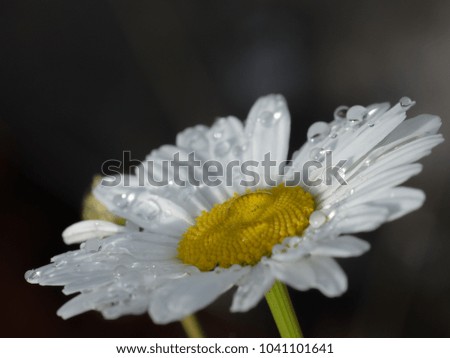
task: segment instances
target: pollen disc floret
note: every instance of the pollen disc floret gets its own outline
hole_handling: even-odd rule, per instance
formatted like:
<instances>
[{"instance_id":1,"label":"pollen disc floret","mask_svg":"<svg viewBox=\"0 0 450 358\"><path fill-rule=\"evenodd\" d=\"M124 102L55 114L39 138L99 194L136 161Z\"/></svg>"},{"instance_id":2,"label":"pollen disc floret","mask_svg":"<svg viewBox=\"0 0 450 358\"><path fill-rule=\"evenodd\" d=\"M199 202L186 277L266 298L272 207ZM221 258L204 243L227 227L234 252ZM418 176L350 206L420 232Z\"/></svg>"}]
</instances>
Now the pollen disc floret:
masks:
<instances>
[{"instance_id":1,"label":"pollen disc floret","mask_svg":"<svg viewBox=\"0 0 450 358\"><path fill-rule=\"evenodd\" d=\"M257 264L263 256L270 256L273 246L282 242L286 237L300 235L309 224L309 216L314 210L314 201L313 196L298 186L290 187L282 184L276 187L247 192L241 195L236 194L223 203L217 204L208 212L204 212L196 218L196 223L185 232L178 246L178 256L184 263L193 265L203 271L209 271L218 266L224 268L237 264L244 266Z\"/></svg>"}]
</instances>

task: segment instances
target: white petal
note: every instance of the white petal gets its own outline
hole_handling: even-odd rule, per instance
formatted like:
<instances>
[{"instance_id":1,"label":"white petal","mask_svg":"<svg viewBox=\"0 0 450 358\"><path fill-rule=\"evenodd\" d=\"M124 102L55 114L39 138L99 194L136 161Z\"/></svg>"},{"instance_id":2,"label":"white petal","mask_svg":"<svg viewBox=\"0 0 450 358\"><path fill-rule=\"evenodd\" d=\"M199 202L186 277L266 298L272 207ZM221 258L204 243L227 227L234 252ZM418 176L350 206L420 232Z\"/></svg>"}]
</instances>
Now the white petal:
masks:
<instances>
[{"instance_id":1,"label":"white petal","mask_svg":"<svg viewBox=\"0 0 450 358\"><path fill-rule=\"evenodd\" d=\"M116 287L111 287L108 293L102 290L96 290L89 292L83 293L75 297L66 303L58 310L57 314L64 319L67 319L90 310L94 310L103 311L105 318L115 318L128 313L139 314L145 312L147 306L143 304L142 295L140 295L136 292L134 296L128 292L127 292ZM106 314L104 313L110 311L113 306L115 309L115 314ZM135 298L136 295L140 300Z\"/></svg>"},{"instance_id":2,"label":"white petal","mask_svg":"<svg viewBox=\"0 0 450 358\"><path fill-rule=\"evenodd\" d=\"M379 143L404 120L406 108L398 104L386 112L383 103L378 113L369 117L367 121L370 121L371 127L364 123L360 127L352 128L349 124L347 119L336 119L329 124L333 133L319 141L307 141L296 154L287 176L292 175L292 171L301 171L304 164L310 160L314 160L323 161L324 155L317 155L326 151L332 151L332 166L336 165L340 160L346 160L346 166L355 164ZM317 177L321 177L326 167L323 166L310 174L310 179L313 180ZM330 189L323 186L313 188L319 193L324 189ZM371 110L370 106L366 109ZM358 107L364 108L360 106L354 106Z\"/></svg>"},{"instance_id":3,"label":"white petal","mask_svg":"<svg viewBox=\"0 0 450 358\"><path fill-rule=\"evenodd\" d=\"M336 199L340 200L344 198L343 194L350 191L354 192L358 184L362 181L366 181L366 178L372 178L372 181L376 181L391 170L395 170L407 164L412 163L431 153L431 149L443 141L442 135L435 135L440 125L440 119L436 117L424 115L403 122L371 151L365 156L360 157L359 161L348 166L348 162L344 167L346 168L345 179L349 185L343 186L336 182L330 186L323 185L319 187L315 187L312 191L319 197L319 201L323 201L332 196Z\"/></svg>"},{"instance_id":4,"label":"white petal","mask_svg":"<svg viewBox=\"0 0 450 358\"><path fill-rule=\"evenodd\" d=\"M194 152L197 157L202 160L209 160L214 159L226 162L233 159L233 150L236 145L242 144L241 141L243 138L243 125L241 121L233 116L218 119L210 128L203 126L197 126L186 129L177 135L176 143L179 147L184 149L188 152Z\"/></svg>"},{"instance_id":5,"label":"white petal","mask_svg":"<svg viewBox=\"0 0 450 358\"><path fill-rule=\"evenodd\" d=\"M312 255L322 256L339 257L343 258L347 257L358 256L364 253L370 249L370 244L364 241L353 236L343 235L333 239L327 239L317 240L317 246L310 251Z\"/></svg>"},{"instance_id":6,"label":"white petal","mask_svg":"<svg viewBox=\"0 0 450 358\"><path fill-rule=\"evenodd\" d=\"M405 141L409 141L414 138L419 138L428 135L432 135L437 133L441 125L441 120L438 116L423 114L412 118L408 119L402 123L380 143L380 146L391 145L397 145Z\"/></svg>"},{"instance_id":7,"label":"white petal","mask_svg":"<svg viewBox=\"0 0 450 358\"><path fill-rule=\"evenodd\" d=\"M325 295L329 297L335 297L340 295L347 290L347 277L341 268L336 262L336 261L330 258L324 257L316 257L312 257L313 262L312 266L315 274L317 288Z\"/></svg>"},{"instance_id":8,"label":"white petal","mask_svg":"<svg viewBox=\"0 0 450 358\"><path fill-rule=\"evenodd\" d=\"M132 258L145 260L146 259L150 262L156 260L162 260L174 258L177 256L177 241L166 236L159 236L149 233L138 233L134 234L129 234L121 237L103 240L102 251L106 251L110 254L118 254L125 253L134 257Z\"/></svg>"},{"instance_id":9,"label":"white petal","mask_svg":"<svg viewBox=\"0 0 450 358\"><path fill-rule=\"evenodd\" d=\"M425 193L418 189L399 187L391 191L386 198L380 197L374 204L386 206L389 208L390 213L387 219L389 221L391 221L401 217L421 207L425 200Z\"/></svg>"},{"instance_id":10,"label":"white petal","mask_svg":"<svg viewBox=\"0 0 450 358\"><path fill-rule=\"evenodd\" d=\"M353 178L345 185L341 185L335 190L331 189L316 197L318 210L332 205L341 204L346 200L350 200L355 193L374 192L378 190L386 190L404 182L413 176L418 174L422 169L422 165L418 163L414 163L395 167L385 171L370 175L364 172Z\"/></svg>"},{"instance_id":11,"label":"white petal","mask_svg":"<svg viewBox=\"0 0 450 358\"><path fill-rule=\"evenodd\" d=\"M232 287L242 276L248 272L248 268L237 269L232 267L231 268L218 271L206 272L199 273L179 280L174 280L159 288L155 291L150 304L149 313L155 323L164 324L179 320L205 307L216 299L220 295Z\"/></svg>"},{"instance_id":12,"label":"white petal","mask_svg":"<svg viewBox=\"0 0 450 358\"><path fill-rule=\"evenodd\" d=\"M145 178L145 185L151 187L163 187L175 181L179 186L191 185L192 183L190 179L197 179L202 177L202 167L193 163L192 160L199 160L199 158L180 148L173 145L164 145L159 148L152 151L146 158L141 167L138 167L136 173ZM175 163L178 163L177 169L175 169ZM195 177L191 178L192 174Z\"/></svg>"},{"instance_id":13,"label":"white petal","mask_svg":"<svg viewBox=\"0 0 450 358\"><path fill-rule=\"evenodd\" d=\"M277 245L273 247L272 251L271 260L280 261L282 262L287 261L295 261L310 255L311 250L316 246L315 241L301 237L286 238L288 239L285 241L298 241L294 244L290 242L288 246L282 245Z\"/></svg>"},{"instance_id":14,"label":"white petal","mask_svg":"<svg viewBox=\"0 0 450 358\"><path fill-rule=\"evenodd\" d=\"M165 234L173 236L180 236L188 227L194 223L194 220L188 212L172 201L157 195L153 194L144 188L134 188L114 187L104 186L100 184L94 191L95 196L113 213L121 217L123 217L152 232Z\"/></svg>"},{"instance_id":15,"label":"white petal","mask_svg":"<svg viewBox=\"0 0 450 358\"><path fill-rule=\"evenodd\" d=\"M294 288L300 290L307 290L313 288L317 288L325 295L329 297L334 297L339 295L346 291L347 287L347 279L345 274L337 263L333 259L326 257L318 257L312 256L295 262L283 263L267 260L270 266L273 274L276 278Z\"/></svg>"},{"instance_id":16,"label":"white petal","mask_svg":"<svg viewBox=\"0 0 450 358\"><path fill-rule=\"evenodd\" d=\"M286 246L279 250L274 249L270 260L281 262L287 262L298 261L301 259L311 256L349 257L361 255L369 249L370 245L366 242L355 237L347 235L333 237L325 236L314 239L306 238L298 238L298 243Z\"/></svg>"},{"instance_id":17,"label":"white petal","mask_svg":"<svg viewBox=\"0 0 450 358\"><path fill-rule=\"evenodd\" d=\"M92 239L100 239L126 230L124 226L117 225L113 223L105 221L97 220L86 220L74 224L65 229L62 234L64 242L68 245L76 243L80 243Z\"/></svg>"},{"instance_id":18,"label":"white petal","mask_svg":"<svg viewBox=\"0 0 450 358\"><path fill-rule=\"evenodd\" d=\"M232 305L230 310L233 312L245 312L255 307L264 295L272 286L274 282L274 279L270 272L270 269L261 263L259 263L251 269L250 273L243 277L238 283L238 288L233 297Z\"/></svg>"},{"instance_id":19,"label":"white petal","mask_svg":"<svg viewBox=\"0 0 450 358\"><path fill-rule=\"evenodd\" d=\"M333 219L336 224L335 229L342 233L346 233L367 232L375 229L385 222L386 222L390 211L386 208L367 205L360 205L348 209L339 211Z\"/></svg>"},{"instance_id":20,"label":"white petal","mask_svg":"<svg viewBox=\"0 0 450 358\"><path fill-rule=\"evenodd\" d=\"M63 318L63 319L67 319L77 315L81 314L90 310L95 309L95 302L94 300L98 299L104 295L104 293L100 291L96 291L86 294L81 294L73 298L67 302L57 311L57 315Z\"/></svg>"},{"instance_id":21,"label":"white petal","mask_svg":"<svg viewBox=\"0 0 450 358\"><path fill-rule=\"evenodd\" d=\"M187 128L181 132L177 134L176 141L177 146L184 149L188 152L194 152L199 155L206 154L205 157L209 152L209 145L207 137L208 132L209 128L203 125L195 125L197 126Z\"/></svg>"},{"instance_id":22,"label":"white petal","mask_svg":"<svg viewBox=\"0 0 450 358\"><path fill-rule=\"evenodd\" d=\"M371 176L367 175L363 175L348 183L350 187L354 188L355 191L372 190L376 190L383 187L390 187L398 185L404 182L413 176L418 174L422 169L422 165L418 163L409 164L389 169L384 172L380 172L375 175Z\"/></svg>"},{"instance_id":23,"label":"white petal","mask_svg":"<svg viewBox=\"0 0 450 358\"><path fill-rule=\"evenodd\" d=\"M113 276L111 272L103 272L100 274L96 274L90 273L90 274L66 284L62 292L66 295L70 295L77 292L85 292L89 290L96 289L102 289L102 286L105 286L111 283L113 279Z\"/></svg>"},{"instance_id":24,"label":"white petal","mask_svg":"<svg viewBox=\"0 0 450 358\"><path fill-rule=\"evenodd\" d=\"M201 160L203 165L206 161L213 160L219 161L222 165L225 173L228 164L233 161L237 161L242 162L242 154L248 146L247 139L244 135L243 125L241 121L235 117L229 116L229 117L217 119L210 129L203 126L197 126L192 128L188 128L177 136L177 145L187 151L194 151L196 158ZM227 174L228 180L232 181L231 185L224 185L217 189L227 192L229 197L240 190L238 183L242 179L242 175L236 166L234 166L232 172ZM199 149L199 142L208 144Z\"/></svg>"},{"instance_id":25,"label":"white petal","mask_svg":"<svg viewBox=\"0 0 450 358\"><path fill-rule=\"evenodd\" d=\"M270 176L270 179L275 181L279 180L278 171L278 165L287 159L287 155L289 143L290 125L290 116L285 99L279 95L270 95L261 98L256 102L250 111L245 127L245 133L250 138L249 147L244 159L256 161L259 163L257 170L260 176L260 186L266 186L263 180L265 174ZM268 172L264 174L264 169L261 164L264 159L266 154L270 154L270 160L276 161L276 167L272 166Z\"/></svg>"},{"instance_id":26,"label":"white petal","mask_svg":"<svg viewBox=\"0 0 450 358\"><path fill-rule=\"evenodd\" d=\"M370 176L378 174L399 166L414 162L431 153L431 149L441 143L443 140L442 136L438 135L433 135L420 138L410 142L397 146L390 151L376 152L371 153L359 167L351 172L352 177L362 174L366 176ZM349 183L353 180L349 177L348 181ZM386 150L383 146L381 149Z\"/></svg>"},{"instance_id":27,"label":"white petal","mask_svg":"<svg viewBox=\"0 0 450 358\"><path fill-rule=\"evenodd\" d=\"M271 269L272 274L279 280L298 290L307 290L315 287L315 276L314 271L311 264L311 258L304 258L297 261L289 262L280 262L269 260L267 261Z\"/></svg>"},{"instance_id":28,"label":"white petal","mask_svg":"<svg viewBox=\"0 0 450 358\"><path fill-rule=\"evenodd\" d=\"M363 204L372 205L377 207L382 206L389 210L389 214L386 221L391 221L419 208L423 203L425 199L425 195L422 190L404 187L395 187L387 189L383 188L375 191L364 191L356 193L340 207L340 210L344 210L348 208Z\"/></svg>"}]
</instances>

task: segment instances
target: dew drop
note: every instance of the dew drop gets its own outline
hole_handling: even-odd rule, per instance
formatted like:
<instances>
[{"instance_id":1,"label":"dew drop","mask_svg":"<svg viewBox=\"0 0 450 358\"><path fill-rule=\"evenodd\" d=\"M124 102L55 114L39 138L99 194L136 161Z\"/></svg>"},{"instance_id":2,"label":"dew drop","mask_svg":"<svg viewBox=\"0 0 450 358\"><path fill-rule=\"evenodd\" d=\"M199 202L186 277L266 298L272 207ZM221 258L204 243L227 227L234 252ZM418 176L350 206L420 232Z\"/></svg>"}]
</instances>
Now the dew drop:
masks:
<instances>
[{"instance_id":1,"label":"dew drop","mask_svg":"<svg viewBox=\"0 0 450 358\"><path fill-rule=\"evenodd\" d=\"M409 107L414 104L412 100L408 97L402 97L399 102L402 107Z\"/></svg>"},{"instance_id":2,"label":"dew drop","mask_svg":"<svg viewBox=\"0 0 450 358\"><path fill-rule=\"evenodd\" d=\"M337 120L341 120L346 119L346 115L349 107L347 106L338 106L334 112L334 119Z\"/></svg>"},{"instance_id":3,"label":"dew drop","mask_svg":"<svg viewBox=\"0 0 450 358\"><path fill-rule=\"evenodd\" d=\"M117 266L114 270L114 276L117 278L123 277L126 273L127 272L127 268L125 266L121 265L119 266Z\"/></svg>"},{"instance_id":4,"label":"dew drop","mask_svg":"<svg viewBox=\"0 0 450 358\"><path fill-rule=\"evenodd\" d=\"M214 153L215 155L220 157L224 156L230 151L231 147L231 145L229 141L222 141L217 144L214 149Z\"/></svg>"},{"instance_id":5,"label":"dew drop","mask_svg":"<svg viewBox=\"0 0 450 358\"><path fill-rule=\"evenodd\" d=\"M90 239L85 242L84 249L88 252L96 252L100 251L102 246L101 244L101 240L97 239Z\"/></svg>"},{"instance_id":6,"label":"dew drop","mask_svg":"<svg viewBox=\"0 0 450 358\"><path fill-rule=\"evenodd\" d=\"M366 116L367 115L366 108L362 106L357 105L348 109L347 114L346 112L346 117L350 125L353 126L360 124Z\"/></svg>"},{"instance_id":7,"label":"dew drop","mask_svg":"<svg viewBox=\"0 0 450 358\"><path fill-rule=\"evenodd\" d=\"M313 160L317 161L321 161L324 159L325 155L325 150L322 148L313 148L310 152L310 159Z\"/></svg>"},{"instance_id":8,"label":"dew drop","mask_svg":"<svg viewBox=\"0 0 450 358\"><path fill-rule=\"evenodd\" d=\"M367 167L369 167L372 163L371 159L366 159L364 162L364 166Z\"/></svg>"},{"instance_id":9,"label":"dew drop","mask_svg":"<svg viewBox=\"0 0 450 358\"><path fill-rule=\"evenodd\" d=\"M377 108L372 108L374 109L370 109L367 113L367 117L372 117L376 112L377 114L378 110Z\"/></svg>"},{"instance_id":10,"label":"dew drop","mask_svg":"<svg viewBox=\"0 0 450 358\"><path fill-rule=\"evenodd\" d=\"M285 249L283 245L277 244L279 245L275 245L272 249L272 255L277 255L282 254Z\"/></svg>"},{"instance_id":11,"label":"dew drop","mask_svg":"<svg viewBox=\"0 0 450 358\"><path fill-rule=\"evenodd\" d=\"M127 207L129 203L128 196L128 195L124 193L122 194L118 194L113 197L113 204L117 206L119 208L123 209Z\"/></svg>"},{"instance_id":12,"label":"dew drop","mask_svg":"<svg viewBox=\"0 0 450 358\"><path fill-rule=\"evenodd\" d=\"M25 274L25 278L27 282L32 283L38 283L41 276L41 272L37 270L28 270Z\"/></svg>"},{"instance_id":13,"label":"dew drop","mask_svg":"<svg viewBox=\"0 0 450 358\"><path fill-rule=\"evenodd\" d=\"M218 140L224 137L226 126L226 119L222 118L220 118L216 120L212 128L211 129L212 133L212 137L214 140Z\"/></svg>"},{"instance_id":14,"label":"dew drop","mask_svg":"<svg viewBox=\"0 0 450 358\"><path fill-rule=\"evenodd\" d=\"M243 144L245 145L238 145L233 148L233 155L237 156L241 156L247 149L247 145Z\"/></svg>"},{"instance_id":15,"label":"dew drop","mask_svg":"<svg viewBox=\"0 0 450 358\"><path fill-rule=\"evenodd\" d=\"M272 112L268 111L263 111L258 117L257 121L261 123L264 126L268 128L273 127L278 121L280 117L281 119L281 115L274 116L276 115ZM278 113L280 112L275 112Z\"/></svg>"},{"instance_id":16,"label":"dew drop","mask_svg":"<svg viewBox=\"0 0 450 358\"><path fill-rule=\"evenodd\" d=\"M330 126L328 123L324 122L314 122L309 128L307 133L307 137L310 142L317 142L323 139L330 133Z\"/></svg>"},{"instance_id":17,"label":"dew drop","mask_svg":"<svg viewBox=\"0 0 450 358\"><path fill-rule=\"evenodd\" d=\"M366 116L368 117L366 118L378 118L384 114L390 107L390 105L387 101L383 103L379 103L370 105L366 108L367 112Z\"/></svg>"},{"instance_id":18,"label":"dew drop","mask_svg":"<svg viewBox=\"0 0 450 358\"><path fill-rule=\"evenodd\" d=\"M61 267L66 265L67 263L67 261L65 260L60 260L62 261L55 262L55 267Z\"/></svg>"},{"instance_id":19,"label":"dew drop","mask_svg":"<svg viewBox=\"0 0 450 358\"><path fill-rule=\"evenodd\" d=\"M314 211L310 216L309 221L310 225L314 228L318 228L324 224L326 222L327 218L325 214L323 212L319 211Z\"/></svg>"},{"instance_id":20,"label":"dew drop","mask_svg":"<svg viewBox=\"0 0 450 358\"><path fill-rule=\"evenodd\" d=\"M137 202L134 206L132 210L135 215L144 220L153 220L159 216L161 212L161 209L159 205L153 200L144 200Z\"/></svg>"},{"instance_id":21,"label":"dew drop","mask_svg":"<svg viewBox=\"0 0 450 358\"><path fill-rule=\"evenodd\" d=\"M217 140L221 138L222 138L223 134L223 132L221 131L217 131L213 133L213 138Z\"/></svg>"}]
</instances>

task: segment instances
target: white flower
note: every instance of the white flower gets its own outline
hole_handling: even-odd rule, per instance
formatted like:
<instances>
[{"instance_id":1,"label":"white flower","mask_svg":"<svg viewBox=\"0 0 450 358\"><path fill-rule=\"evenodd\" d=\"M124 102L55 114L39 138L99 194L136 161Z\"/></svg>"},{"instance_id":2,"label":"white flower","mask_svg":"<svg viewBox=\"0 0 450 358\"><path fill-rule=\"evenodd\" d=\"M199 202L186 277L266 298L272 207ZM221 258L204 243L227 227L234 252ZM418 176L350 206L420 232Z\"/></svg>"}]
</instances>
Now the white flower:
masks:
<instances>
[{"instance_id":1,"label":"white flower","mask_svg":"<svg viewBox=\"0 0 450 358\"><path fill-rule=\"evenodd\" d=\"M425 197L421 190L397 186L422 170L416 162L444 139L437 132L440 126L440 118L430 115L421 115L405 121L405 111L415 103L404 97L392 108L387 104L337 108L332 123L316 122L308 129L308 141L295 153L285 175L278 176L273 188L262 182L250 188L241 185L242 173L234 169L232 185L180 187L172 182L166 186L139 185L138 176L126 177L132 186L98 186L94 192L98 199L113 213L128 220L125 227L101 221L85 221L69 227L63 235L67 243L82 242L80 249L55 256L49 265L26 272L28 282L44 285L64 285L64 294L81 293L59 309L58 314L65 319L92 309L101 311L105 318L115 318L125 314L140 314L147 311L156 323L172 322L205 307L235 284L238 288L234 295L231 310L236 312L249 310L256 305L277 279L298 290L315 288L330 297L342 294L347 288L347 277L334 259L360 255L369 249L369 245L351 234L373 230L382 224L400 217L420 207ZM171 159L177 151L183 158L193 151L200 160L216 159L225 166L233 160L263 160L266 152L279 164L287 159L290 125L290 116L284 99L277 94L258 99L244 125L234 117L220 119L212 127L198 126L186 130L177 136L176 146L164 146L152 152L147 159L155 162L154 174L162 175L162 160ZM326 151L332 151L332 162L320 168L312 168L310 180L322 178L327 166L346 160L339 173L345 181L345 185L336 180L318 185L290 187L283 185L311 159L324 164ZM256 168L260 175L264 174L261 168Z\"/></svg>"}]
</instances>

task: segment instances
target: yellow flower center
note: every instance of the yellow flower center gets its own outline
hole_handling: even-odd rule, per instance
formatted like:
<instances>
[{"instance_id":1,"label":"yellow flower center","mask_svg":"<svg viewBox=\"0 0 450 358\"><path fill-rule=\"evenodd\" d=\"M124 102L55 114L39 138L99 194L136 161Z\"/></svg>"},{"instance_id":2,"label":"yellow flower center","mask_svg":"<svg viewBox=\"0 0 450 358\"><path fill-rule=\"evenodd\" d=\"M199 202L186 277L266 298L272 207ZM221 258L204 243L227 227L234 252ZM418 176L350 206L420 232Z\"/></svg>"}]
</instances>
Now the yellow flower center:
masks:
<instances>
[{"instance_id":1,"label":"yellow flower center","mask_svg":"<svg viewBox=\"0 0 450 358\"><path fill-rule=\"evenodd\" d=\"M260 189L240 195L236 194L222 204L217 204L208 212L204 212L197 217L195 224L188 228L178 245L178 258L185 263L196 266L203 271L209 271L218 266L224 268L230 267L234 264L245 265L255 265L264 256L270 256L273 246L282 242L286 237L300 235L309 224L309 217L314 210L314 200L312 195L297 186L291 188L283 184L269 189Z\"/></svg>"}]
</instances>

